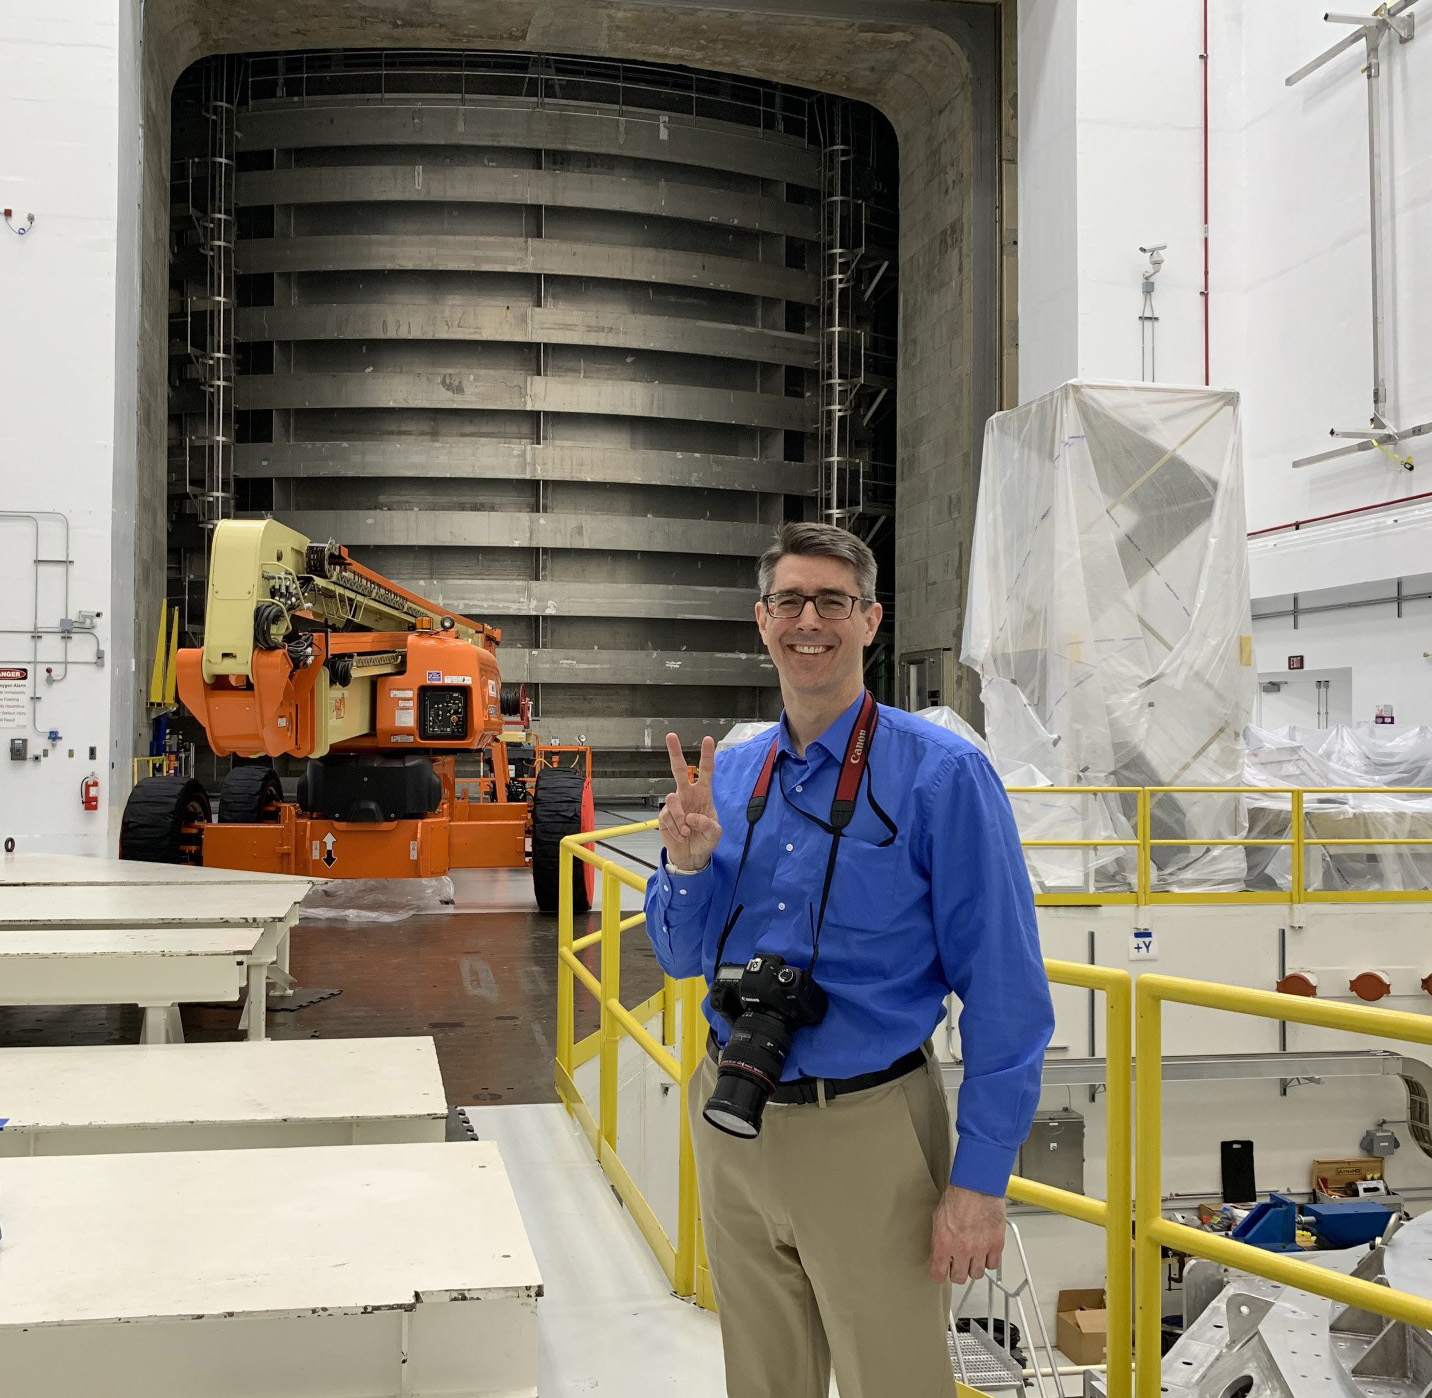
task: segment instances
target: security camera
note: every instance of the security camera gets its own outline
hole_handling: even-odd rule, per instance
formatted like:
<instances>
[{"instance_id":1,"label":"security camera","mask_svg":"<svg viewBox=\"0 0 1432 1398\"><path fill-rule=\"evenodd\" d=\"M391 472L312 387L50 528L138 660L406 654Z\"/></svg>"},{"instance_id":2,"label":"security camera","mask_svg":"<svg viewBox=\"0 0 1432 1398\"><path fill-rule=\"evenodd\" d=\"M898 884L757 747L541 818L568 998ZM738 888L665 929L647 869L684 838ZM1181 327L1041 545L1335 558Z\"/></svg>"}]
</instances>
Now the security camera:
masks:
<instances>
[{"instance_id":1,"label":"security camera","mask_svg":"<svg viewBox=\"0 0 1432 1398\"><path fill-rule=\"evenodd\" d=\"M1152 280L1158 273L1164 262L1163 250L1167 247L1166 242L1152 245L1140 246L1139 251L1149 256L1149 264L1142 274L1145 292L1152 292Z\"/></svg>"}]
</instances>

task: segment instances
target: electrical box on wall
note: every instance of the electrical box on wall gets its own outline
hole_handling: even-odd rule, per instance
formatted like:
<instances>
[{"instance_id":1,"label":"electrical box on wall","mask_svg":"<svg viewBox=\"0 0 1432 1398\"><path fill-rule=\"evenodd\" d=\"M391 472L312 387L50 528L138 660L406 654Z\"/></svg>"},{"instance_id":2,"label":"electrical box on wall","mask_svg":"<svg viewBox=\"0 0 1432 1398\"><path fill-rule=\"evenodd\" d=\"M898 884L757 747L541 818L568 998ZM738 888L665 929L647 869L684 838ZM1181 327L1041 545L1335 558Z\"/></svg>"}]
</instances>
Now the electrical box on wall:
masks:
<instances>
[{"instance_id":1,"label":"electrical box on wall","mask_svg":"<svg viewBox=\"0 0 1432 1398\"><path fill-rule=\"evenodd\" d=\"M1020 1151L1015 1173L1026 1179L1079 1194L1084 1193L1085 1121L1078 1112L1065 1108L1036 1113L1030 1132Z\"/></svg>"},{"instance_id":2,"label":"electrical box on wall","mask_svg":"<svg viewBox=\"0 0 1432 1398\"><path fill-rule=\"evenodd\" d=\"M26 761L28 757L28 740L24 738L11 738L10 743L10 757L12 761Z\"/></svg>"}]
</instances>

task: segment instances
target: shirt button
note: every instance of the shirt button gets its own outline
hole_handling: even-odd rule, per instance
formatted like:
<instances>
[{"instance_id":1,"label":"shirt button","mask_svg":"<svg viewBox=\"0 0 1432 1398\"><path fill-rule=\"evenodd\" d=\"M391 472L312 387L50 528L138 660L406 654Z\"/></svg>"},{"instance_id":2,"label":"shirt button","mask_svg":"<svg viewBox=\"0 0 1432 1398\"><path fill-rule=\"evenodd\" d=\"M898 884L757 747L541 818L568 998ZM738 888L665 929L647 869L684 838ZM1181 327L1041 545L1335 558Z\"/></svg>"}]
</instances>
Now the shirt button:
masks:
<instances>
[{"instance_id":1,"label":"shirt button","mask_svg":"<svg viewBox=\"0 0 1432 1398\"><path fill-rule=\"evenodd\" d=\"M803 785L798 783L794 789L798 792L803 792Z\"/></svg>"},{"instance_id":2,"label":"shirt button","mask_svg":"<svg viewBox=\"0 0 1432 1398\"><path fill-rule=\"evenodd\" d=\"M670 891L670 885L663 885L663 891L669 893Z\"/></svg>"},{"instance_id":3,"label":"shirt button","mask_svg":"<svg viewBox=\"0 0 1432 1398\"><path fill-rule=\"evenodd\" d=\"M789 852L793 851L793 844L788 843L785 847L786 851Z\"/></svg>"},{"instance_id":4,"label":"shirt button","mask_svg":"<svg viewBox=\"0 0 1432 1398\"><path fill-rule=\"evenodd\" d=\"M784 911L786 906L784 902L780 902L778 905L778 910Z\"/></svg>"},{"instance_id":5,"label":"shirt button","mask_svg":"<svg viewBox=\"0 0 1432 1398\"><path fill-rule=\"evenodd\" d=\"M684 888L678 890L681 895L686 895L688 891Z\"/></svg>"}]
</instances>

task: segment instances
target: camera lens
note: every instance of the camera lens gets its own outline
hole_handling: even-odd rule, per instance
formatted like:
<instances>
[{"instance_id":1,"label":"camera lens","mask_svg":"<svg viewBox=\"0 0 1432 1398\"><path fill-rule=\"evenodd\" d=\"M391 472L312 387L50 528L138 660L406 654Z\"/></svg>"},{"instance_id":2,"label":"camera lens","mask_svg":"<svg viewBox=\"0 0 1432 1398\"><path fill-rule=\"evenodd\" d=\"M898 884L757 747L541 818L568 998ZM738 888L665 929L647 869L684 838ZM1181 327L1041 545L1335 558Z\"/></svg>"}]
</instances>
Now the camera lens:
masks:
<instances>
[{"instance_id":1,"label":"camera lens","mask_svg":"<svg viewBox=\"0 0 1432 1398\"><path fill-rule=\"evenodd\" d=\"M770 1094L778 1084L791 1043L791 1031L778 1016L750 1009L736 1021L719 1063L717 1084L703 1110L703 1116L714 1127L734 1136L750 1138L759 1134L763 1111Z\"/></svg>"}]
</instances>

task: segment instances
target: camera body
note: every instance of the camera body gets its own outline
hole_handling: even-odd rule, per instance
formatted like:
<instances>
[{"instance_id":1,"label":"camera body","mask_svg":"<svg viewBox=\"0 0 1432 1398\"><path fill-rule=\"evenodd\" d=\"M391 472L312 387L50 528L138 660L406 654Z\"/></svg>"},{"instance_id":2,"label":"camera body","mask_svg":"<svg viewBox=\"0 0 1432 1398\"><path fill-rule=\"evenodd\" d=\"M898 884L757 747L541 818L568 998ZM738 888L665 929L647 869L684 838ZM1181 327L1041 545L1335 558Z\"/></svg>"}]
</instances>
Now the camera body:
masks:
<instances>
[{"instance_id":1,"label":"camera body","mask_svg":"<svg viewBox=\"0 0 1432 1398\"><path fill-rule=\"evenodd\" d=\"M817 1024L824 1018L828 1003L825 992L805 970L788 965L781 956L757 953L746 964L730 963L717 967L710 986L710 1001L713 1009L734 1026L744 1013L758 1011L775 1014L788 1021L792 1030Z\"/></svg>"},{"instance_id":2,"label":"camera body","mask_svg":"<svg viewBox=\"0 0 1432 1398\"><path fill-rule=\"evenodd\" d=\"M795 1030L821 1023L828 1007L827 994L808 971L787 964L781 956L761 953L744 964L730 963L718 966L710 986L711 1007L732 1025L732 1033L719 1061L717 1086L703 1109L703 1117L714 1127L733 1135L751 1139L759 1133L764 1106L779 1083Z\"/></svg>"}]
</instances>

